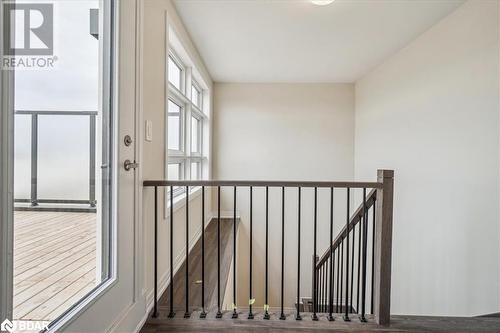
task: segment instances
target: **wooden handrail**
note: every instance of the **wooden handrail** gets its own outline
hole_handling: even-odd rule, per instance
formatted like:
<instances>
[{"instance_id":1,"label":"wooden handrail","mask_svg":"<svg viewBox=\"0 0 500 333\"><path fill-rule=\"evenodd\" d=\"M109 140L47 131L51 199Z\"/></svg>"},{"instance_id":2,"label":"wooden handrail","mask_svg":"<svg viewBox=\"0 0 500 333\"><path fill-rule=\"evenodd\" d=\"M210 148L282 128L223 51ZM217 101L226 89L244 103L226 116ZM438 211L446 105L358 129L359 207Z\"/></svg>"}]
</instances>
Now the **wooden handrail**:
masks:
<instances>
[{"instance_id":1,"label":"wooden handrail","mask_svg":"<svg viewBox=\"0 0 500 333\"><path fill-rule=\"evenodd\" d=\"M306 187L347 188L369 188L376 189L381 188L384 184L377 182L355 182L333 181L263 181L241 180L147 180L143 182L143 186L147 187L162 186L222 186L263 187L267 186L272 187Z\"/></svg>"},{"instance_id":2,"label":"wooden handrail","mask_svg":"<svg viewBox=\"0 0 500 333\"><path fill-rule=\"evenodd\" d=\"M317 270L330 256L331 252L339 246L341 242L346 236L346 226L344 226L330 246L324 253L318 261L316 265ZM350 219L349 226L349 233L356 224L360 222L363 214L363 204L362 202L353 214ZM373 206L376 200L376 189L372 189L367 196L366 201L366 211Z\"/></svg>"}]
</instances>

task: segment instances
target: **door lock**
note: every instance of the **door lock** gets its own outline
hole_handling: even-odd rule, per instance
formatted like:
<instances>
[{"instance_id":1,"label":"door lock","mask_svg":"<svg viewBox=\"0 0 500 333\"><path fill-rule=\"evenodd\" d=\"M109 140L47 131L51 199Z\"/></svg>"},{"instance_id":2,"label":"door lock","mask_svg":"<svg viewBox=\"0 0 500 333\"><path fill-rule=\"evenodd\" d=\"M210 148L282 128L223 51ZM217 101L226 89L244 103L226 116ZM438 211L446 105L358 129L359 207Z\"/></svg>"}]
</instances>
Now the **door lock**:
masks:
<instances>
[{"instance_id":1,"label":"door lock","mask_svg":"<svg viewBox=\"0 0 500 333\"><path fill-rule=\"evenodd\" d=\"M139 163L135 162L136 161L132 162L128 159L124 161L124 168L126 171L130 171L131 169L135 169L139 167Z\"/></svg>"},{"instance_id":2,"label":"door lock","mask_svg":"<svg viewBox=\"0 0 500 333\"><path fill-rule=\"evenodd\" d=\"M129 146L131 145L133 141L130 135L126 135L124 138L124 142L125 146Z\"/></svg>"}]
</instances>

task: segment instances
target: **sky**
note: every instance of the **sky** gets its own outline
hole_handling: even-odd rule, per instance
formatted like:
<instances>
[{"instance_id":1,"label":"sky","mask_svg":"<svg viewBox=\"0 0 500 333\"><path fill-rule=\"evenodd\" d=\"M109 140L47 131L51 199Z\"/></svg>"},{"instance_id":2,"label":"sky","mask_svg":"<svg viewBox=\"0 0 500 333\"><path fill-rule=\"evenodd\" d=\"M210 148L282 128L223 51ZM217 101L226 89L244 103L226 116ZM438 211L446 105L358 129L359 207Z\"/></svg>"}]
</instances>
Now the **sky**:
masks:
<instances>
[{"instance_id":1,"label":"sky","mask_svg":"<svg viewBox=\"0 0 500 333\"><path fill-rule=\"evenodd\" d=\"M99 41L89 34L89 8L99 8L99 1L68 0L54 1L54 55L58 57L53 69L41 70L17 70L15 74L15 110L98 111L99 99ZM41 116L39 120L39 164L38 177L40 198L61 199L88 199L89 163L89 117L73 116ZM17 115L16 119L15 136L15 198L29 198L30 188L30 117Z\"/></svg>"}]
</instances>

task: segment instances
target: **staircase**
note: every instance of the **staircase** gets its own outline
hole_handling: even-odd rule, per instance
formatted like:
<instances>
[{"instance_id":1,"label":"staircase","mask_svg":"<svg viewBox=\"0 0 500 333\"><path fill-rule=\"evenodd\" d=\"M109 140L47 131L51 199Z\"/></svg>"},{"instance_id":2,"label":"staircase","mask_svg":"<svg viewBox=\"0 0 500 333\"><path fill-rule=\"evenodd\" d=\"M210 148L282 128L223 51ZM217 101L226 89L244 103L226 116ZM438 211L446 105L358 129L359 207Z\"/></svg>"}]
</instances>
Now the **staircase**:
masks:
<instances>
[{"instance_id":1,"label":"staircase","mask_svg":"<svg viewBox=\"0 0 500 333\"><path fill-rule=\"evenodd\" d=\"M390 298L392 231L393 170L378 170L377 182L246 181L178 181L158 180L144 181L144 187L153 189L155 193L155 242L154 303L152 317L171 318L180 317L203 320L229 318L235 320L291 320L298 321L305 319L315 322L325 317L334 327L339 320L348 324L351 320L361 324L387 325L390 319ZM202 192L202 222L205 218L205 196L209 193L216 197L216 215L205 231L204 221L200 239L191 252L187 251L185 261L174 278L173 258L158 258L158 188L166 187L169 193L170 217L174 217L173 210L174 202L173 193L176 186L186 187L185 221L186 225L186 249L189 249L189 188L200 187ZM224 311L222 304L231 258L233 267L238 267L236 252L236 231L238 226L237 207L242 204L236 200L238 191L243 188L249 192L249 202L243 203L249 207L249 277L249 303L244 312L235 307L230 311ZM300 260L303 249L300 235L306 226L301 226L302 193L304 188L313 189L314 197L312 283L311 290L312 308L301 307L301 288L305 289L300 280L302 267ZM265 267L264 305L263 310L253 308L254 290L252 269L255 253L252 227L254 222L253 209L256 199L265 202L265 216L261 218L265 221L265 248L258 253L259 258L265 258ZM269 304L269 227L271 223L280 223L272 226L281 229L280 299L277 304ZM285 225L285 215L293 214L285 209L286 195L292 191L297 192L297 225L298 237L295 249L288 249L287 255L293 251L297 262L295 267L285 267L285 231L293 226ZM318 257L318 189L330 189L329 212L330 216L329 247ZM347 207L344 228L335 236L333 224L335 203L333 197L334 190L345 190ZM171 283L162 297L158 297L158 261L169 262ZM221 217L221 188L231 188L233 195L233 218ZM297 274L296 304L285 304L284 281L291 274ZM237 275L234 269L231 284L233 303L237 304ZM269 220L269 208L281 210L281 221ZM281 199L278 203L269 198L269 188L281 191ZM175 221L171 221L168 243L173 254L173 226ZM362 189L362 199L353 197L352 189ZM266 195L254 199L254 193L258 187ZM357 199L359 203L352 214L351 205ZM205 268L208 262L215 269L209 272Z\"/></svg>"}]
</instances>

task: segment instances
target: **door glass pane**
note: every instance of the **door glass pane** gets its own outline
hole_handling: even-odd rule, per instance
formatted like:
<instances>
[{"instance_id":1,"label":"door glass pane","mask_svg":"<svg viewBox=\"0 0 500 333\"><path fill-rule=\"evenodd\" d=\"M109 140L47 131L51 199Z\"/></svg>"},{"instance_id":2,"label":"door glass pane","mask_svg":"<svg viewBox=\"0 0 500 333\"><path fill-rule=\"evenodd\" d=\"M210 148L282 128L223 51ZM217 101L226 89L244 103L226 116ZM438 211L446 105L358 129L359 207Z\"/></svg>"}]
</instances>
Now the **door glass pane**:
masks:
<instances>
[{"instance_id":1,"label":"door glass pane","mask_svg":"<svg viewBox=\"0 0 500 333\"><path fill-rule=\"evenodd\" d=\"M74 200L89 200L89 165L90 161L89 128L89 116L45 115L38 117L38 198L43 199Z\"/></svg>"},{"instance_id":2,"label":"door glass pane","mask_svg":"<svg viewBox=\"0 0 500 333\"><path fill-rule=\"evenodd\" d=\"M172 101L170 99L168 102L168 149L173 150L181 150L181 107Z\"/></svg>"},{"instance_id":3,"label":"door glass pane","mask_svg":"<svg viewBox=\"0 0 500 333\"><path fill-rule=\"evenodd\" d=\"M177 65L170 55L168 58L168 78L169 82L173 84L177 89L181 90L182 74L182 69Z\"/></svg>"},{"instance_id":4,"label":"door glass pane","mask_svg":"<svg viewBox=\"0 0 500 333\"><path fill-rule=\"evenodd\" d=\"M200 129L200 120L195 117L191 117L191 152L194 153L199 153L200 151L200 139L199 135Z\"/></svg>"},{"instance_id":5,"label":"door glass pane","mask_svg":"<svg viewBox=\"0 0 500 333\"><path fill-rule=\"evenodd\" d=\"M108 100L111 84L106 78L110 77L109 58L110 39L103 31L112 31L109 18L111 6L115 1L83 0L79 1L24 1L15 11L36 12L37 24L41 24L40 33L31 35L28 49L32 53L23 59L33 61L29 67L16 66L14 93L15 123L15 180L14 244L13 263L14 269L13 320L51 322L73 307L95 288L109 277L110 220L112 212L110 208L111 187L112 145L110 141L111 125L111 112ZM21 37L23 25L14 24L8 27ZM34 49L43 49L46 53L38 53Z\"/></svg>"},{"instance_id":6,"label":"door glass pane","mask_svg":"<svg viewBox=\"0 0 500 333\"><path fill-rule=\"evenodd\" d=\"M15 143L14 152L14 177L15 189L14 197L19 200L30 200L31 186L31 115L27 115L17 114L15 117L15 136L14 145Z\"/></svg>"}]
</instances>

